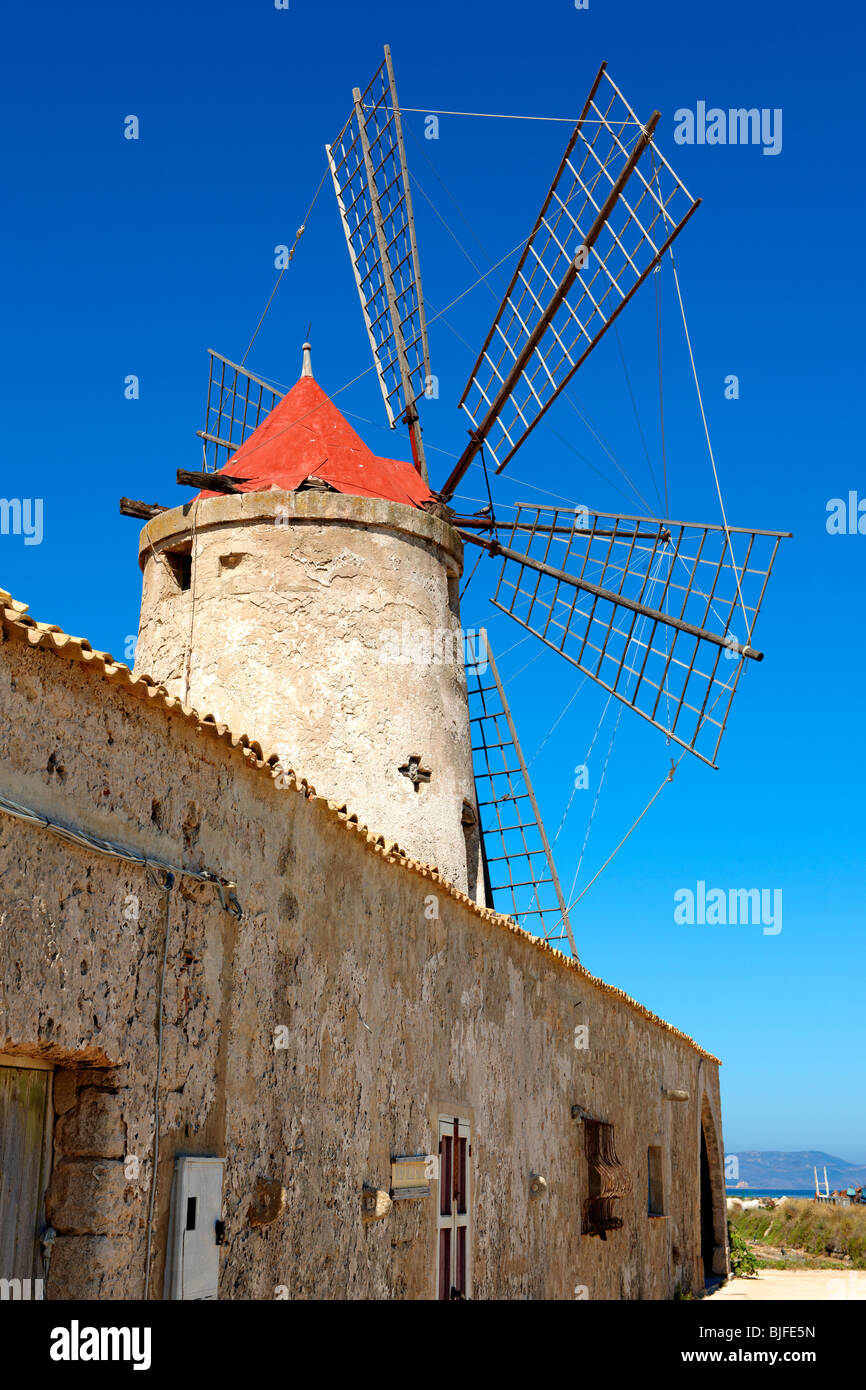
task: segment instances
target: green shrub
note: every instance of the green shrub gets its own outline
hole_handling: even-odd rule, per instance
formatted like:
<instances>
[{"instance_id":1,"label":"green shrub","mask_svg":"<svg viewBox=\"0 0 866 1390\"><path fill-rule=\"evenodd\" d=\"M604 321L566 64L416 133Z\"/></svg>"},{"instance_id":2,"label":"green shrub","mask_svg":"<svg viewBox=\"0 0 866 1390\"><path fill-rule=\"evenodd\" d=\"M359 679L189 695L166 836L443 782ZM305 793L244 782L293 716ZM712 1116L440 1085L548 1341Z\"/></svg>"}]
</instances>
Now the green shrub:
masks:
<instances>
[{"instance_id":1,"label":"green shrub","mask_svg":"<svg viewBox=\"0 0 866 1390\"><path fill-rule=\"evenodd\" d=\"M758 1262L746 1240L729 1221L728 1226L730 1252L731 1272L733 1276L750 1277L756 1274L758 1269Z\"/></svg>"}]
</instances>

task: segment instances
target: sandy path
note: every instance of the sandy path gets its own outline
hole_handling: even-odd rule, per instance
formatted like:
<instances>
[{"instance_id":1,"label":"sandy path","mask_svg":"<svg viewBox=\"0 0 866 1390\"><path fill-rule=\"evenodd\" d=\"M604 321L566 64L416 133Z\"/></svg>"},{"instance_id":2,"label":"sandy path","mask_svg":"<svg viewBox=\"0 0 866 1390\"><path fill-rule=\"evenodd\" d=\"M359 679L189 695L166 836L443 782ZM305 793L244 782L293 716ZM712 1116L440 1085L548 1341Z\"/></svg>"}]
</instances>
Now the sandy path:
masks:
<instances>
[{"instance_id":1,"label":"sandy path","mask_svg":"<svg viewBox=\"0 0 866 1390\"><path fill-rule=\"evenodd\" d=\"M733 1301L804 1300L866 1300L866 1272L837 1270L761 1270L755 1278L733 1278L723 1287L708 1297L707 1302Z\"/></svg>"}]
</instances>

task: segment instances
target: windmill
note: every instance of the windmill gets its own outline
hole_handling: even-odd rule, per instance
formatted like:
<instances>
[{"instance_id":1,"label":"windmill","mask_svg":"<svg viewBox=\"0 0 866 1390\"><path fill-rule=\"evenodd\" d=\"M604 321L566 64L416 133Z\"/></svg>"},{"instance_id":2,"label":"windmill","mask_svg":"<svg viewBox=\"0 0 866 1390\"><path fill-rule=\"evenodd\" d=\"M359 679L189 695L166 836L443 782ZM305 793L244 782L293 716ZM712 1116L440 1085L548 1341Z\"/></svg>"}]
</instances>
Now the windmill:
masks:
<instances>
[{"instance_id":1,"label":"windmill","mask_svg":"<svg viewBox=\"0 0 866 1390\"><path fill-rule=\"evenodd\" d=\"M503 532L494 519L492 499L484 517L450 516L462 538L501 563L492 600L494 605L697 758L714 765L744 663L763 659L753 644L754 629L783 532L521 504ZM488 454L497 475L506 468L647 278L655 270L698 207L654 141L660 112L641 123L602 63L458 403L470 423L468 443L437 494L447 505L475 459ZM430 380L429 349L408 172L391 54L386 47L384 61L364 93L355 88L350 118L326 154L389 424L401 417L409 432L417 468L427 477L418 410ZM543 871L533 867L533 854L543 855L559 911L556 938L574 940L550 849L495 662L489 662L509 739L496 738L496 749L517 764L501 771L509 790L497 794L485 722L498 716L476 711L478 776L488 779L495 819L482 826L487 847L494 833L507 846L501 811L504 802L528 798L541 846L530 850L518 815L519 844L499 858L510 874L498 887L518 903L516 887L530 888L543 935L552 937L538 890ZM512 857L530 865L530 882L516 885L510 873Z\"/></svg>"},{"instance_id":2,"label":"windmill","mask_svg":"<svg viewBox=\"0 0 866 1390\"><path fill-rule=\"evenodd\" d=\"M660 265L699 206L661 153L654 138L660 112L640 121L602 62L460 398L470 437L446 479L429 480L420 416L432 377L412 196L392 59L389 48L367 89L354 88L350 116L325 153L388 424L408 430L414 468L433 493L432 508L498 568L491 600L495 607L678 745L714 768L743 668L763 655L754 645L755 628L783 532L731 526L726 522L701 522L521 503L506 524L497 520L491 480L507 468L639 289ZM486 644L466 657L481 832L488 896L522 923L577 953L564 895L498 670ZM230 458L282 397L281 390L211 351L202 473L178 472L178 481L231 493ZM468 470L478 464L487 482L489 505L474 515L461 515L450 505ZM147 517L154 510L125 500L121 510Z\"/></svg>"}]
</instances>

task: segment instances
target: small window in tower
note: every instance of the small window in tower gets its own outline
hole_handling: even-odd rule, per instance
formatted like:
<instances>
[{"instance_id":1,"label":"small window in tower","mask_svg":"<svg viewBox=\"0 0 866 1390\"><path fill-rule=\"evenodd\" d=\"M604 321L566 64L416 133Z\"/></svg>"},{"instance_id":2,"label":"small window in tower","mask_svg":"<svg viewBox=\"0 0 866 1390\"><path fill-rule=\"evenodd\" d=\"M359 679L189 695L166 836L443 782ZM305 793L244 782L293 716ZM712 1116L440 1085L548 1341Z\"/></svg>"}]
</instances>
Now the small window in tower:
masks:
<instances>
[{"instance_id":1,"label":"small window in tower","mask_svg":"<svg viewBox=\"0 0 866 1390\"><path fill-rule=\"evenodd\" d=\"M649 1146L648 1151L648 1214L652 1216L664 1216L663 1178L662 1173L662 1148L657 1146Z\"/></svg>"},{"instance_id":2,"label":"small window in tower","mask_svg":"<svg viewBox=\"0 0 866 1390\"><path fill-rule=\"evenodd\" d=\"M190 589L192 565L191 544L185 547L163 552L167 567L178 589L184 591Z\"/></svg>"}]
</instances>

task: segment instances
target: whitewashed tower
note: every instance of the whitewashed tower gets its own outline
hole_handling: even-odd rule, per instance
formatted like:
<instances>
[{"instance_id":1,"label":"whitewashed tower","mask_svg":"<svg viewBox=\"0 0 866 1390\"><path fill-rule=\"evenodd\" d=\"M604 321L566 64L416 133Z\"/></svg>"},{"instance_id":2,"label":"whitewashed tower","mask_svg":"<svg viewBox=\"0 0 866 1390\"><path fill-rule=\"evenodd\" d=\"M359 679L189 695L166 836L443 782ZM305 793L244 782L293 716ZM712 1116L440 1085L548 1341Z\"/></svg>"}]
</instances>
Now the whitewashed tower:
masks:
<instances>
[{"instance_id":1,"label":"whitewashed tower","mask_svg":"<svg viewBox=\"0 0 866 1390\"><path fill-rule=\"evenodd\" d=\"M140 545L143 591L135 672L149 674L190 704L256 740L330 799L344 802L373 830L397 841L413 857L437 866L447 878L483 902L469 719L458 601L463 545L454 529L423 506L432 496L412 464L375 457L312 377L309 346L305 345L303 375L221 471L241 481L233 496L203 491L193 503L161 513L143 528Z\"/></svg>"}]
</instances>

